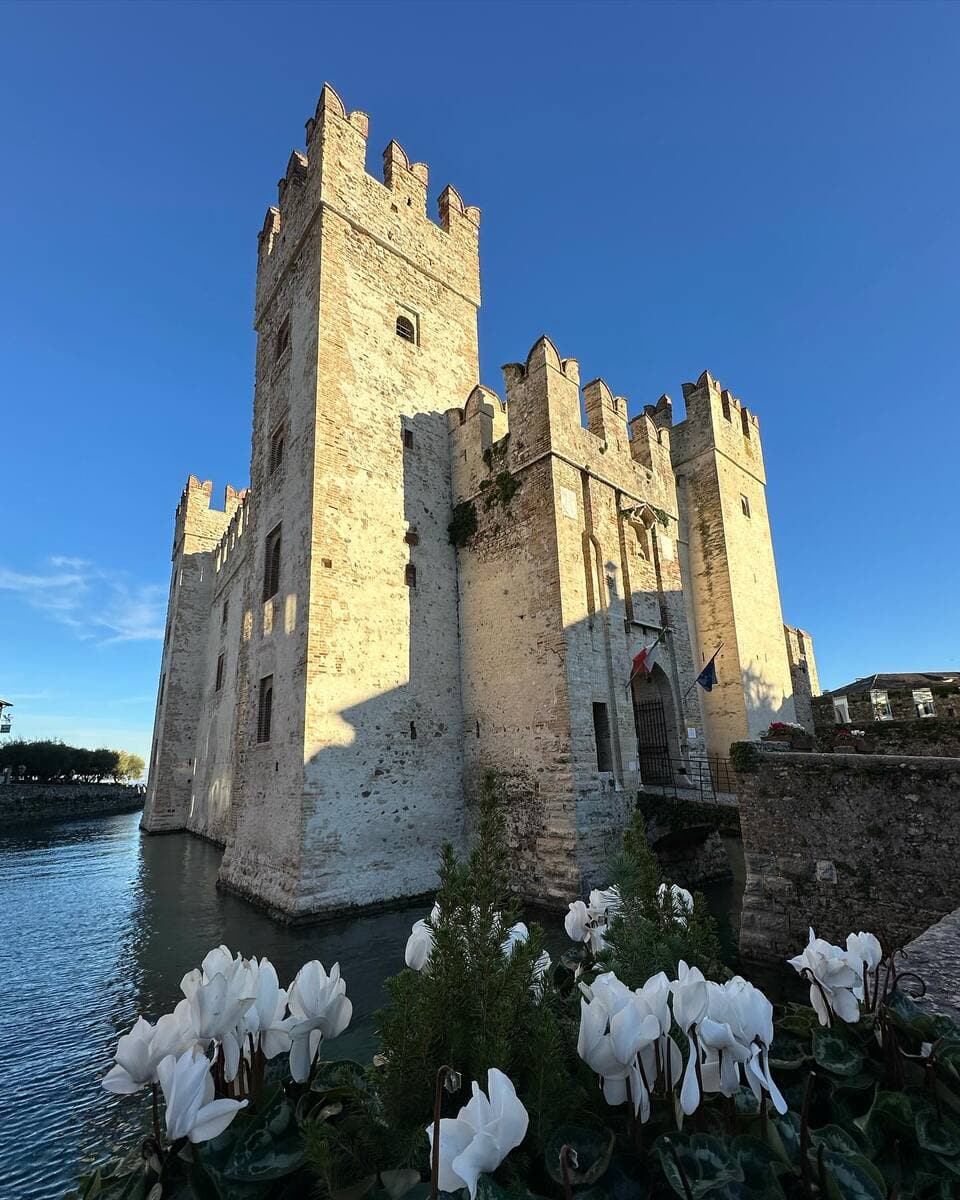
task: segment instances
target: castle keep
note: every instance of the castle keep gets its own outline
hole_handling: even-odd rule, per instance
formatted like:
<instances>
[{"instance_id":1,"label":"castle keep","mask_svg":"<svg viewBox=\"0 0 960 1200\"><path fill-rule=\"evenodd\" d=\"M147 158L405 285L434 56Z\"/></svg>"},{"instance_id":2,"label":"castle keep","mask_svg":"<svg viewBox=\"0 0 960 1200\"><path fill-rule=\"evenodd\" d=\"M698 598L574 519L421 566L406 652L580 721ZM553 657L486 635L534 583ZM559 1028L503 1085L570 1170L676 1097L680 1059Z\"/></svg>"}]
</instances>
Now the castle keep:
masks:
<instances>
[{"instance_id":1,"label":"castle keep","mask_svg":"<svg viewBox=\"0 0 960 1200\"><path fill-rule=\"evenodd\" d=\"M176 513L171 586L144 825L150 833L183 828L224 844L220 882L291 918L424 893L434 888L439 846L463 840L472 797L491 770L508 807L517 886L528 898L564 903L599 876L640 784L683 783L708 753L725 756L732 740L758 735L773 719L794 720L797 682L816 678L810 637L784 629L765 498L758 419L706 373L683 390L687 417L676 424L666 395L635 418L601 378L581 385L578 364L541 336L522 362L506 365L504 398L478 383L479 213L448 186L440 195L438 225L427 217L428 170L391 141L384 153L382 184L364 169L369 121L325 86L307 130L307 153L294 152L260 233L255 314L257 344L250 489L227 490L224 510L212 508L212 484L190 477ZM721 641L717 688L706 694L693 681ZM652 670L631 679L631 660L659 637Z\"/></svg>"}]
</instances>

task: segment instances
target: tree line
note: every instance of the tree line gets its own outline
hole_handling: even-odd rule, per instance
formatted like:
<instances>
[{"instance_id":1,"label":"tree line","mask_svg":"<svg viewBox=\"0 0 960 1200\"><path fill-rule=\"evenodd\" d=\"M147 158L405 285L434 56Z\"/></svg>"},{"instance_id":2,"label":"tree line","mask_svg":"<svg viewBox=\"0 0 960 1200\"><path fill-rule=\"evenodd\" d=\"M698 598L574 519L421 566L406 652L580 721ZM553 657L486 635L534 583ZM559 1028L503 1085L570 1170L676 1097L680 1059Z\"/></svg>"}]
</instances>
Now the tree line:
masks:
<instances>
[{"instance_id":1,"label":"tree line","mask_svg":"<svg viewBox=\"0 0 960 1200\"><path fill-rule=\"evenodd\" d=\"M118 783L135 781L142 776L145 764L142 757L132 752L104 748L92 749L71 746L56 740L23 741L15 740L0 747L0 772L9 767L13 779L27 779L42 782L101 782L108 778Z\"/></svg>"}]
</instances>

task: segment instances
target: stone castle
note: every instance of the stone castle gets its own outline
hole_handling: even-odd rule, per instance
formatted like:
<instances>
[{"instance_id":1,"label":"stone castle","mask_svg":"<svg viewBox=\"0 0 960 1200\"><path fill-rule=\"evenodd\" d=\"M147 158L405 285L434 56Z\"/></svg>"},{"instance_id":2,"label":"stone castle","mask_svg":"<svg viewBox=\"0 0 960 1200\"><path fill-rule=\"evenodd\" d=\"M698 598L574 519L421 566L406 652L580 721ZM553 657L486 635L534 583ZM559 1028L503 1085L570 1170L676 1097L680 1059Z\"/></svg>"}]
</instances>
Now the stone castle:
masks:
<instances>
[{"instance_id":1,"label":"stone castle","mask_svg":"<svg viewBox=\"0 0 960 1200\"><path fill-rule=\"evenodd\" d=\"M667 395L629 420L626 401L599 379L580 385L578 364L540 336L523 361L505 366L505 400L478 383L479 213L448 186L439 197L439 224L426 217L428 170L392 140L384 151L383 183L365 171L368 121L326 85L306 129L307 153L294 152L259 236L255 323L258 338L249 490L227 489L223 511L211 507L212 485L191 475L176 511L170 595L144 823L150 833L183 828L223 844L221 883L290 918L419 895L434 888L439 846L463 841L472 798L490 771L507 803L518 888L529 899L564 903L602 875L612 840L627 819L639 783L683 783L735 740L757 735L774 719L808 721L816 677L810 636L784 626L765 497L765 477L757 418L706 372L683 388L686 417L675 425ZM719 644L717 686L708 694L694 681ZM659 638L651 670L630 681L633 656Z\"/></svg>"}]
</instances>

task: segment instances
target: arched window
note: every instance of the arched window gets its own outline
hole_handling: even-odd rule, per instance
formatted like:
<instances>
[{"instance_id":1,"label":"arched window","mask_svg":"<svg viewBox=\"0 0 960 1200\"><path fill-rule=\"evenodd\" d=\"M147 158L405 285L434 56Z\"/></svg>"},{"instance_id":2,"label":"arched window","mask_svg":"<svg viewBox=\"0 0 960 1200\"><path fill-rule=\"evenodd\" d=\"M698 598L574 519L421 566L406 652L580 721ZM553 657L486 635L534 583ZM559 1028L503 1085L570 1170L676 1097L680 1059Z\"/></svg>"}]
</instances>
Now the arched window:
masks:
<instances>
[{"instance_id":1,"label":"arched window","mask_svg":"<svg viewBox=\"0 0 960 1200\"><path fill-rule=\"evenodd\" d=\"M396 321L396 330L397 336L411 343L416 343L416 330L413 322L407 316L399 315Z\"/></svg>"}]
</instances>

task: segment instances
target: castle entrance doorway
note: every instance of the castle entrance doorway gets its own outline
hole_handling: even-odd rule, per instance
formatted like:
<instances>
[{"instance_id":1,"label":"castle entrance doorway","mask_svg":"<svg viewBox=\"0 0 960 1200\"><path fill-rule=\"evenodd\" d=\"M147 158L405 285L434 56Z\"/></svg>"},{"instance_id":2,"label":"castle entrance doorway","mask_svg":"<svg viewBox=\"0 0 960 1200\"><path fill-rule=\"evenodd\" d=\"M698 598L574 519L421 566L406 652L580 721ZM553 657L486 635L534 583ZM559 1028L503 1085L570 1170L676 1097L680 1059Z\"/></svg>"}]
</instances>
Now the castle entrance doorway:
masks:
<instances>
[{"instance_id":1,"label":"castle entrance doorway","mask_svg":"<svg viewBox=\"0 0 960 1200\"><path fill-rule=\"evenodd\" d=\"M666 675L659 666L654 666L648 677L633 682L633 704L638 745L638 762L641 781L647 784L669 784L673 781L672 742L671 733L673 717L672 693Z\"/></svg>"}]
</instances>

